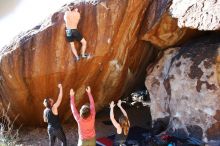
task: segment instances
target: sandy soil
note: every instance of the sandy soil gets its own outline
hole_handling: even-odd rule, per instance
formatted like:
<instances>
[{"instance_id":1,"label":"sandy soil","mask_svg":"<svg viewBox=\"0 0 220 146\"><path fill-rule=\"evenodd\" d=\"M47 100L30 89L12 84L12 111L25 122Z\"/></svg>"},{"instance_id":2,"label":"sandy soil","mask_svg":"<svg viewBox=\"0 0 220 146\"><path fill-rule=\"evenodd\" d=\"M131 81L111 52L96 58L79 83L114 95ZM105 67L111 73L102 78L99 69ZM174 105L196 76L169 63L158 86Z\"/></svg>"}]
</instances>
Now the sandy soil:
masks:
<instances>
[{"instance_id":1,"label":"sandy soil","mask_svg":"<svg viewBox=\"0 0 220 146\"><path fill-rule=\"evenodd\" d=\"M22 128L22 129L19 134L20 134L20 138L21 138L17 145L20 146L48 146L48 138L47 129L45 128L29 128L25 127L27 128ZM109 108L104 108L101 112L97 113L96 118L96 138L104 137L109 136L115 133L116 132L115 128L111 124L109 117ZM148 107L147 109L143 108L126 108L126 106L124 106L128 114L130 123L134 126L137 125L143 127L147 127L151 124L150 113ZM74 122L75 123L65 124L67 125L62 125L67 138L68 146L75 146L77 145L78 137L78 131L76 123ZM115 117L117 120L120 114L121 116L121 111L117 108L114 109ZM56 146L60 146L60 143L57 139L56 144ZM102 122L104 121L109 121L107 125Z\"/></svg>"},{"instance_id":2,"label":"sandy soil","mask_svg":"<svg viewBox=\"0 0 220 146\"><path fill-rule=\"evenodd\" d=\"M20 132L20 138L21 138L17 145L18 146L48 146L48 138L47 129L45 128L35 128L31 127L33 128L23 128ZM114 133L115 133L115 128L112 126L114 125L106 125L102 122L108 120L110 120L109 119L108 115L102 116L104 115L98 115L96 119L96 138L108 136ZM62 125L67 138L67 142L68 146L75 146L77 145L78 137L77 125L74 123L72 124L68 124ZM60 146L60 143L57 139L56 142L56 146Z\"/></svg>"},{"instance_id":3,"label":"sandy soil","mask_svg":"<svg viewBox=\"0 0 220 146\"><path fill-rule=\"evenodd\" d=\"M47 129L45 128L24 128L20 131L20 135L21 139L18 143L17 145L20 146L48 146L48 138ZM96 132L97 138L101 137L105 137L110 135L114 133L115 131L114 127L111 125L104 125L102 121L110 120L106 118L99 118L97 119L96 120ZM78 137L77 125L75 124L65 124L67 125L63 125L64 131L66 135L67 139L68 146L75 146L77 145ZM56 146L60 146L60 143L57 139L56 142Z\"/></svg>"}]
</instances>

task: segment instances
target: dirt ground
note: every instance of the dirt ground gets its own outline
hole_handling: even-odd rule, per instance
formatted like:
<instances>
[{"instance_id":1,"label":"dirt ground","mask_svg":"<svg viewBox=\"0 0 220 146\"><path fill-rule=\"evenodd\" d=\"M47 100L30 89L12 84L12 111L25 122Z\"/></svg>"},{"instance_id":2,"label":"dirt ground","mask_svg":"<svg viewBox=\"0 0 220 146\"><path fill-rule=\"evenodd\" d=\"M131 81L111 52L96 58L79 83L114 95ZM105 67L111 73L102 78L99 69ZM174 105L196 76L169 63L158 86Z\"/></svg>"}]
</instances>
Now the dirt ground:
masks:
<instances>
[{"instance_id":1,"label":"dirt ground","mask_svg":"<svg viewBox=\"0 0 220 146\"><path fill-rule=\"evenodd\" d=\"M48 138L47 129L45 128L23 128L20 132L20 136L21 140L18 142L17 146L48 146ZM105 137L110 135L114 133L115 131L115 127L114 129L113 125L106 125L102 122L108 120L107 117L101 118L100 117L96 119L96 124L95 122L96 128L96 136L97 138L101 137ZM65 134L66 134L68 146L75 146L77 145L78 137L77 125L75 124L64 124L63 127ZM56 146L60 146L60 143L57 139L56 142Z\"/></svg>"},{"instance_id":2,"label":"dirt ground","mask_svg":"<svg viewBox=\"0 0 220 146\"><path fill-rule=\"evenodd\" d=\"M28 127L30 128L24 127L26 128L22 128L19 134L20 136L20 140L17 144L17 146L48 146L48 138L47 129L45 128L40 128ZM104 108L101 112L97 113L95 125L96 125L96 138L105 137L115 134L116 130L113 126L110 121L109 114L109 108ZM148 127L150 124L151 119L149 116L150 113L148 108L127 108L124 106L128 114L130 123L131 123L131 126L137 126ZM67 138L67 140L68 146L75 146L77 145L78 137L77 124L74 122L68 124L62 125ZM121 111L117 108L116 107L114 111L115 113L115 118L118 119L119 115L122 115ZM56 144L56 146L60 146L60 143L57 139ZM102 122L105 121L104 123Z\"/></svg>"}]
</instances>

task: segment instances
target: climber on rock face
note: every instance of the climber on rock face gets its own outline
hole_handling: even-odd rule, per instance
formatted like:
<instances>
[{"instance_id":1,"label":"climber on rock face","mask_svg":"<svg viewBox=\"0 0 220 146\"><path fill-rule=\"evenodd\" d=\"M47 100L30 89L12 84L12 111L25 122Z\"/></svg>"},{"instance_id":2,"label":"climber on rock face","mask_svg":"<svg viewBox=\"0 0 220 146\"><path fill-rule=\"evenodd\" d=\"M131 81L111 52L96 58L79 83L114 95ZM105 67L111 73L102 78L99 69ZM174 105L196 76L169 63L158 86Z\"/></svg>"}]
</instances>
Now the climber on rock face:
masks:
<instances>
[{"instance_id":1,"label":"climber on rock face","mask_svg":"<svg viewBox=\"0 0 220 146\"><path fill-rule=\"evenodd\" d=\"M58 107L59 107L62 100L63 92L62 85L60 84L58 84L58 87L60 90L57 101L54 103L53 99L49 98L45 98L43 102L44 106L46 107L43 113L43 118L45 123L46 121L48 124L48 128L49 142L49 146L54 146L56 138L58 138L61 142L62 140L62 146L67 146L66 137L64 132L60 123L58 112Z\"/></svg>"},{"instance_id":2,"label":"climber on rock face","mask_svg":"<svg viewBox=\"0 0 220 146\"><path fill-rule=\"evenodd\" d=\"M78 54L76 49L74 43L75 40L81 42L82 46L81 49L81 57L84 58L89 58L90 56L90 55L85 53L87 45L87 43L85 39L79 31L78 32L77 26L79 22L80 18L80 14L77 8L74 8L72 11L70 7L68 7L67 10L64 15L64 19L66 27L66 37L68 41L69 42L70 42L72 52L75 56L76 57L76 61L79 61L80 57Z\"/></svg>"}]
</instances>

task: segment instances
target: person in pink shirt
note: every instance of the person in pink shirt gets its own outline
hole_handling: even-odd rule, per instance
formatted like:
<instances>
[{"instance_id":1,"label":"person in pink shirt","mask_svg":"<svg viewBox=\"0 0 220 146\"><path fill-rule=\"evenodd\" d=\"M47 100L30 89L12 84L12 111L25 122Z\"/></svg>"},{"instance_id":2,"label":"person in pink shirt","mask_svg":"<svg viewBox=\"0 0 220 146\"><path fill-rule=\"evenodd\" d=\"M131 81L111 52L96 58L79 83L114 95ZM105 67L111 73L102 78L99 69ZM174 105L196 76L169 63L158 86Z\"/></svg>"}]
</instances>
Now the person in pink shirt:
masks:
<instances>
[{"instance_id":1,"label":"person in pink shirt","mask_svg":"<svg viewBox=\"0 0 220 146\"><path fill-rule=\"evenodd\" d=\"M91 88L88 86L86 89L86 91L88 95L90 103L90 106L89 106L85 104L82 106L79 113L76 108L75 103L74 97L75 93L73 89L70 90L70 102L72 113L74 117L77 122L78 126L78 136L79 134L78 146L96 146L96 141L95 122L95 114L96 116L94 101L93 97L91 93Z\"/></svg>"}]
</instances>

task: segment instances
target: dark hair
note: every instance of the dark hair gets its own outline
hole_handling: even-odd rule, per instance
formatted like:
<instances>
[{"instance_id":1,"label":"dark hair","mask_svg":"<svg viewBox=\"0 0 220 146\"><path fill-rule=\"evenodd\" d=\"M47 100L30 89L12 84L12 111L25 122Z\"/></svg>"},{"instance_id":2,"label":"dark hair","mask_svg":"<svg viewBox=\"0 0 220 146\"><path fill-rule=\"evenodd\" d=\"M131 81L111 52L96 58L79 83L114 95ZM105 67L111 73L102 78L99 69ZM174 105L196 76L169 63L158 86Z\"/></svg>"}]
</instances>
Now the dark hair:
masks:
<instances>
[{"instance_id":1,"label":"dark hair","mask_svg":"<svg viewBox=\"0 0 220 146\"><path fill-rule=\"evenodd\" d=\"M44 99L44 103L45 107L50 108L51 108L51 102L49 97L48 97Z\"/></svg>"},{"instance_id":2,"label":"dark hair","mask_svg":"<svg viewBox=\"0 0 220 146\"><path fill-rule=\"evenodd\" d=\"M128 135L128 133L130 126L128 118L126 116L122 115L119 119L119 123L123 131L124 135Z\"/></svg>"},{"instance_id":3,"label":"dark hair","mask_svg":"<svg viewBox=\"0 0 220 146\"><path fill-rule=\"evenodd\" d=\"M71 11L75 9L75 7L74 6L70 6L70 5L65 8L68 10L70 9Z\"/></svg>"},{"instance_id":4,"label":"dark hair","mask_svg":"<svg viewBox=\"0 0 220 146\"><path fill-rule=\"evenodd\" d=\"M80 115L83 119L87 119L90 115L90 109L88 105L83 105L80 110Z\"/></svg>"}]
</instances>

